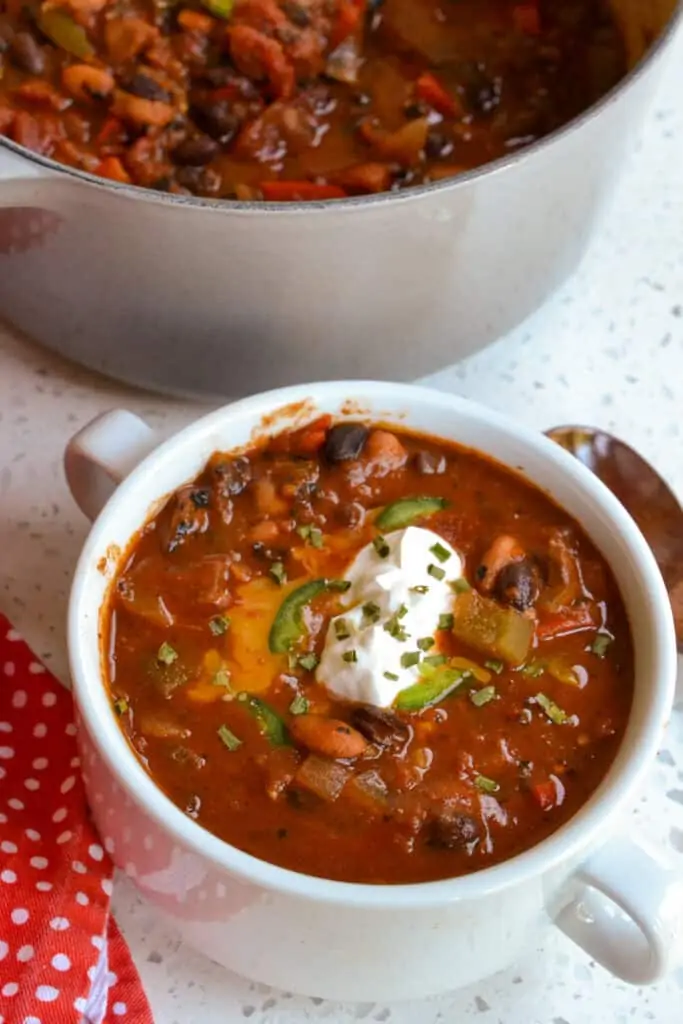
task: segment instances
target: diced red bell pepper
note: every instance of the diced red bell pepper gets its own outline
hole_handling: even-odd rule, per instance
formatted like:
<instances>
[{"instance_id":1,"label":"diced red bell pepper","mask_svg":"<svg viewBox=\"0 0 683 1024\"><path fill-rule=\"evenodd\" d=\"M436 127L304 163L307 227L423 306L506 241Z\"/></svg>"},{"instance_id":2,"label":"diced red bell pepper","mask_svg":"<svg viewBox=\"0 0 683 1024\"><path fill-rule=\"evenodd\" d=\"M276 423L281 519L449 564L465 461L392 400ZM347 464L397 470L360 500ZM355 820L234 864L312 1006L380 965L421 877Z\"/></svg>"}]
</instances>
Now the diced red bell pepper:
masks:
<instances>
[{"instance_id":1,"label":"diced red bell pepper","mask_svg":"<svg viewBox=\"0 0 683 1024\"><path fill-rule=\"evenodd\" d=\"M557 796L556 788L552 780L550 780L532 785L531 792L538 806L544 811L550 810L556 806Z\"/></svg>"},{"instance_id":2,"label":"diced red bell pepper","mask_svg":"<svg viewBox=\"0 0 683 1024\"><path fill-rule=\"evenodd\" d=\"M547 614L540 613L538 622L536 626L536 635L539 640L545 640L582 630L595 628L595 624L591 610L588 605L578 605Z\"/></svg>"},{"instance_id":3,"label":"diced red bell pepper","mask_svg":"<svg viewBox=\"0 0 683 1024\"><path fill-rule=\"evenodd\" d=\"M274 180L261 182L259 188L265 200L282 202L295 201L316 201L346 197L346 192L338 186L327 184L321 184L305 181L284 181Z\"/></svg>"},{"instance_id":4,"label":"diced red bell pepper","mask_svg":"<svg viewBox=\"0 0 683 1024\"><path fill-rule=\"evenodd\" d=\"M537 3L531 2L516 5L513 9L513 18L516 29L524 34L536 36L540 34L541 28L540 12Z\"/></svg>"},{"instance_id":5,"label":"diced red bell pepper","mask_svg":"<svg viewBox=\"0 0 683 1024\"><path fill-rule=\"evenodd\" d=\"M445 117L461 117L464 112L461 104L458 98L451 95L432 73L425 72L416 81L416 96Z\"/></svg>"}]
</instances>

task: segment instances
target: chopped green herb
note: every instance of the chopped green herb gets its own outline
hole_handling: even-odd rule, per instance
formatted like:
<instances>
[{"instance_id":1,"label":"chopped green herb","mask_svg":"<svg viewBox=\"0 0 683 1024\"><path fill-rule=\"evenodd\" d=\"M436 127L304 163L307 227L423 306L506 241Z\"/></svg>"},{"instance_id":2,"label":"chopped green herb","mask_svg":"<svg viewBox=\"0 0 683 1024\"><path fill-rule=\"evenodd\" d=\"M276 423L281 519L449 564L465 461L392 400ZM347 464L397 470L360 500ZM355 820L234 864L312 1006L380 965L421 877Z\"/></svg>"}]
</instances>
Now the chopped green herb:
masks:
<instances>
[{"instance_id":1,"label":"chopped green herb","mask_svg":"<svg viewBox=\"0 0 683 1024\"><path fill-rule=\"evenodd\" d=\"M170 665L178 659L178 654L170 644L164 641L159 648L157 655L157 660L166 665Z\"/></svg>"},{"instance_id":2,"label":"chopped green herb","mask_svg":"<svg viewBox=\"0 0 683 1024\"><path fill-rule=\"evenodd\" d=\"M379 535L373 539L372 544L378 556L383 559L389 556L390 552L390 547L383 536Z\"/></svg>"},{"instance_id":3,"label":"chopped green herb","mask_svg":"<svg viewBox=\"0 0 683 1024\"><path fill-rule=\"evenodd\" d=\"M387 671L382 674L385 678L391 681L398 681L399 677L397 674Z\"/></svg>"},{"instance_id":4,"label":"chopped green herb","mask_svg":"<svg viewBox=\"0 0 683 1024\"><path fill-rule=\"evenodd\" d=\"M241 746L242 742L226 725L221 725L217 731L219 737L228 750L233 751L237 750Z\"/></svg>"},{"instance_id":5,"label":"chopped green herb","mask_svg":"<svg viewBox=\"0 0 683 1024\"><path fill-rule=\"evenodd\" d=\"M281 561L277 561L272 563L269 569L269 573L278 584L281 585L286 582L287 577L284 565Z\"/></svg>"},{"instance_id":6,"label":"chopped green herb","mask_svg":"<svg viewBox=\"0 0 683 1024\"><path fill-rule=\"evenodd\" d=\"M419 663L421 656L420 651L415 651L413 652L406 652L401 655L401 666L405 668L409 668Z\"/></svg>"},{"instance_id":7,"label":"chopped green herb","mask_svg":"<svg viewBox=\"0 0 683 1024\"><path fill-rule=\"evenodd\" d=\"M212 680L213 685L229 688L230 687L231 677L229 670L225 668L220 668L215 674Z\"/></svg>"},{"instance_id":8,"label":"chopped green herb","mask_svg":"<svg viewBox=\"0 0 683 1024\"><path fill-rule=\"evenodd\" d=\"M438 630L452 630L454 623L454 618L453 614L449 613L444 613L439 616L438 625Z\"/></svg>"},{"instance_id":9,"label":"chopped green herb","mask_svg":"<svg viewBox=\"0 0 683 1024\"><path fill-rule=\"evenodd\" d=\"M445 570L437 566L432 563L430 563L427 568L427 573L434 578L438 580L442 580L445 576Z\"/></svg>"},{"instance_id":10,"label":"chopped green herb","mask_svg":"<svg viewBox=\"0 0 683 1024\"><path fill-rule=\"evenodd\" d=\"M477 775L474 780L474 783L477 788L483 792L488 793L494 793L500 790L500 786L496 781L482 775Z\"/></svg>"},{"instance_id":11,"label":"chopped green herb","mask_svg":"<svg viewBox=\"0 0 683 1024\"><path fill-rule=\"evenodd\" d=\"M113 707L117 715L121 716L127 712L129 708L129 702L124 698L117 698L113 703Z\"/></svg>"},{"instance_id":12,"label":"chopped green herb","mask_svg":"<svg viewBox=\"0 0 683 1024\"><path fill-rule=\"evenodd\" d=\"M350 663L356 663L358 659L357 657L357 653L355 649L352 649L343 653L342 658L345 662Z\"/></svg>"},{"instance_id":13,"label":"chopped green herb","mask_svg":"<svg viewBox=\"0 0 683 1024\"><path fill-rule=\"evenodd\" d=\"M395 529L407 526L416 519L431 515L446 508L448 503L444 498L426 496L402 499L386 506L378 516L376 523L379 529Z\"/></svg>"},{"instance_id":14,"label":"chopped green herb","mask_svg":"<svg viewBox=\"0 0 683 1024\"><path fill-rule=\"evenodd\" d=\"M418 648L422 651L428 651L433 647L435 642L433 637L425 637L417 640L417 644Z\"/></svg>"},{"instance_id":15,"label":"chopped green herb","mask_svg":"<svg viewBox=\"0 0 683 1024\"><path fill-rule=\"evenodd\" d=\"M338 640L344 640L350 637L349 629L346 620L342 618L334 619L334 629L335 635Z\"/></svg>"},{"instance_id":16,"label":"chopped green herb","mask_svg":"<svg viewBox=\"0 0 683 1024\"><path fill-rule=\"evenodd\" d=\"M363 618L369 623L375 623L379 620L381 613L380 607L374 601L368 601L362 607Z\"/></svg>"},{"instance_id":17,"label":"chopped green herb","mask_svg":"<svg viewBox=\"0 0 683 1024\"><path fill-rule=\"evenodd\" d=\"M222 635L226 633L230 625L230 620L228 616L217 615L209 620L209 629L214 636Z\"/></svg>"},{"instance_id":18,"label":"chopped green herb","mask_svg":"<svg viewBox=\"0 0 683 1024\"><path fill-rule=\"evenodd\" d=\"M566 712L544 694L539 692L535 697L535 699L550 720L555 724L560 725L565 723L568 718Z\"/></svg>"},{"instance_id":19,"label":"chopped green herb","mask_svg":"<svg viewBox=\"0 0 683 1024\"><path fill-rule=\"evenodd\" d=\"M426 585L417 585L409 588L410 591L422 595L427 594L430 588Z\"/></svg>"},{"instance_id":20,"label":"chopped green herb","mask_svg":"<svg viewBox=\"0 0 683 1024\"><path fill-rule=\"evenodd\" d=\"M315 548L319 549L323 547L323 536L322 531L318 528L308 524L297 527L296 531L301 538L308 541Z\"/></svg>"},{"instance_id":21,"label":"chopped green herb","mask_svg":"<svg viewBox=\"0 0 683 1024\"><path fill-rule=\"evenodd\" d=\"M606 633L598 633L593 641L590 648L591 652L601 659L604 658L608 649L613 642L613 637Z\"/></svg>"},{"instance_id":22,"label":"chopped green herb","mask_svg":"<svg viewBox=\"0 0 683 1024\"><path fill-rule=\"evenodd\" d=\"M455 580L449 581L450 588L457 594L468 592L471 588L470 584L463 576Z\"/></svg>"},{"instance_id":23,"label":"chopped green herb","mask_svg":"<svg viewBox=\"0 0 683 1024\"><path fill-rule=\"evenodd\" d=\"M488 703L496 697L496 690L493 685L483 687L483 688L470 694L470 700L475 706L480 707Z\"/></svg>"},{"instance_id":24,"label":"chopped green herb","mask_svg":"<svg viewBox=\"0 0 683 1024\"><path fill-rule=\"evenodd\" d=\"M450 559L451 555L447 548L438 542L429 548L429 551L436 557L439 562L444 563Z\"/></svg>"},{"instance_id":25,"label":"chopped green herb","mask_svg":"<svg viewBox=\"0 0 683 1024\"><path fill-rule=\"evenodd\" d=\"M397 610L396 614L399 619L402 619L408 613L408 609L406 605L402 603Z\"/></svg>"},{"instance_id":26,"label":"chopped green herb","mask_svg":"<svg viewBox=\"0 0 683 1024\"><path fill-rule=\"evenodd\" d=\"M306 671L312 671L317 667L319 659L315 653L311 652L298 657L298 665Z\"/></svg>"},{"instance_id":27,"label":"chopped green herb","mask_svg":"<svg viewBox=\"0 0 683 1024\"><path fill-rule=\"evenodd\" d=\"M545 667L542 663L533 661L521 667L522 674L531 678L538 678L545 673Z\"/></svg>"},{"instance_id":28,"label":"chopped green herb","mask_svg":"<svg viewBox=\"0 0 683 1024\"><path fill-rule=\"evenodd\" d=\"M231 17L233 10L235 0L200 0L201 4L215 17L227 20Z\"/></svg>"},{"instance_id":29,"label":"chopped green herb","mask_svg":"<svg viewBox=\"0 0 683 1024\"><path fill-rule=\"evenodd\" d=\"M495 659L491 659L484 662L484 667L488 669L496 674L500 675L503 671L505 666L503 662L499 660Z\"/></svg>"},{"instance_id":30,"label":"chopped green herb","mask_svg":"<svg viewBox=\"0 0 683 1024\"><path fill-rule=\"evenodd\" d=\"M447 659L445 655L441 654L437 654L435 655L431 655L424 658L422 664L428 666L437 667L442 665L446 663Z\"/></svg>"},{"instance_id":31,"label":"chopped green herb","mask_svg":"<svg viewBox=\"0 0 683 1024\"><path fill-rule=\"evenodd\" d=\"M327 589L332 591L345 592L349 590L352 585L351 581L345 580L338 580L334 579L332 580L327 580L326 585Z\"/></svg>"},{"instance_id":32,"label":"chopped green herb","mask_svg":"<svg viewBox=\"0 0 683 1024\"><path fill-rule=\"evenodd\" d=\"M411 711L418 711L437 703L444 699L462 684L466 675L459 670L446 667L438 668L430 668L428 675L423 662L420 666L420 670L424 677L421 681L414 684L399 693L395 701L395 707L400 710Z\"/></svg>"},{"instance_id":33,"label":"chopped green herb","mask_svg":"<svg viewBox=\"0 0 683 1024\"><path fill-rule=\"evenodd\" d=\"M301 694L297 694L289 705L289 710L292 715L299 715L306 714L309 709L309 701Z\"/></svg>"},{"instance_id":34,"label":"chopped green herb","mask_svg":"<svg viewBox=\"0 0 683 1024\"><path fill-rule=\"evenodd\" d=\"M402 642L408 640L408 633L399 621L402 616L402 610L406 607L402 605L395 614L390 617L384 624L383 628L395 639Z\"/></svg>"},{"instance_id":35,"label":"chopped green herb","mask_svg":"<svg viewBox=\"0 0 683 1024\"><path fill-rule=\"evenodd\" d=\"M284 721L277 712L264 701L253 695L243 692L236 697L240 702L245 704L252 715L256 720L261 734L274 746L288 745L290 741Z\"/></svg>"}]
</instances>

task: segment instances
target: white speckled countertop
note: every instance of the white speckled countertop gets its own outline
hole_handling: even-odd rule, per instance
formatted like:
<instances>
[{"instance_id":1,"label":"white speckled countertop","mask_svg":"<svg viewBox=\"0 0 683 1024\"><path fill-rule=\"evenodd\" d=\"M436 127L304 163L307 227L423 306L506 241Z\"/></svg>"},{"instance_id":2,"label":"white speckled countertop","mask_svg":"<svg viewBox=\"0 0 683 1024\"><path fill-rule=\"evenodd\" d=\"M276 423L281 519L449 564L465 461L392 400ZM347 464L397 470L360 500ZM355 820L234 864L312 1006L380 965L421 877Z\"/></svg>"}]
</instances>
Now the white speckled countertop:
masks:
<instances>
[{"instance_id":1,"label":"white speckled countertop","mask_svg":"<svg viewBox=\"0 0 683 1024\"><path fill-rule=\"evenodd\" d=\"M563 422L588 422L618 433L649 458L683 497L683 105L683 41L682 37L634 159L580 272L539 314L497 345L459 365L429 378L429 383L496 406L539 428ZM142 975L158 1024L220 1024L248 1019L253 1024L298 1024L305 1021L363 1021L396 1024L590 1024L594 1022L680 1024L683 1002L683 953L670 979L650 989L633 989L609 977L558 933L511 970L474 988L419 1004L341 1005L296 997L251 984L225 972L177 941L121 879L115 891L115 909ZM202 411L198 406L136 392L87 373L0 329L0 606L49 666L66 680L64 623L70 575L88 526L67 492L61 467L62 452L68 436L95 414L121 404L140 414L163 433L169 433ZM675 712L656 765L633 816L633 826L650 836L683 869L683 708Z\"/></svg>"}]
</instances>

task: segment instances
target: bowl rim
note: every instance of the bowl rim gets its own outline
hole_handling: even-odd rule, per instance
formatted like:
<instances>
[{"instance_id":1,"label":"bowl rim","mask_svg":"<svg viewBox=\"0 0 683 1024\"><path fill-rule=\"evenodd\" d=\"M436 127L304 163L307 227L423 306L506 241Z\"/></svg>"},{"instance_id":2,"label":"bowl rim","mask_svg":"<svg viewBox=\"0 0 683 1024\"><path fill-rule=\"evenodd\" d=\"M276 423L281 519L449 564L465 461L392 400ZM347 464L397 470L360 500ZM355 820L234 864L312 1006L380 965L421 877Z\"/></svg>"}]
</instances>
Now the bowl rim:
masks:
<instances>
[{"instance_id":1,"label":"bowl rim","mask_svg":"<svg viewBox=\"0 0 683 1024\"><path fill-rule=\"evenodd\" d=\"M22 158L55 173L80 180L97 189L110 191L129 198L182 208L199 208L224 213L246 213L267 216L276 213L298 216L310 211L329 212L339 210L358 210L387 203L404 203L418 200L422 197L465 187L483 177L500 173L512 168L527 157L544 151L555 142L579 130L613 103L645 74L671 44L683 20L683 0L676 0L676 6L648 50L611 89L570 121L528 146L462 173L455 178L410 187L403 190L331 200L304 202L245 201L224 199L220 200L158 192L148 188L109 180L64 164L30 150L0 135L0 151L3 146Z\"/></svg>"},{"instance_id":2,"label":"bowl rim","mask_svg":"<svg viewBox=\"0 0 683 1024\"><path fill-rule=\"evenodd\" d=\"M661 734L674 701L677 655L673 618L665 586L651 550L625 508L589 470L545 436L480 403L420 385L350 380L295 385L249 396L196 419L152 450L115 490L95 521L78 558L69 600L67 632L69 661L79 728L84 726L97 752L130 800L179 844L240 881L271 891L321 903L380 909L426 908L491 895L578 859L585 849L598 844L608 816L612 818L626 805L656 755ZM391 405L394 417L419 400L479 421L514 437L525 449L561 471L610 522L628 548L640 585L648 596L649 629L654 640L645 675L656 683L637 729L637 740L627 748L623 742L603 781L572 818L536 845L495 865L454 878L419 883L385 885L345 882L303 874L259 859L216 837L183 813L155 784L136 758L114 717L100 669L95 680L90 677L81 640L85 628L97 630L96 649L100 650L100 606L91 623L84 627L82 614L93 606L87 595L103 550L107 549L107 525L139 481L153 479L153 464L172 460L177 448L197 446L203 437L219 429L225 433L231 421L262 418L307 399L343 402L356 392L384 408ZM151 507L162 495L152 493L140 510L139 526L149 517ZM410 411L404 424L410 430ZM501 465L516 468L499 458ZM630 716L627 732L634 727Z\"/></svg>"}]
</instances>

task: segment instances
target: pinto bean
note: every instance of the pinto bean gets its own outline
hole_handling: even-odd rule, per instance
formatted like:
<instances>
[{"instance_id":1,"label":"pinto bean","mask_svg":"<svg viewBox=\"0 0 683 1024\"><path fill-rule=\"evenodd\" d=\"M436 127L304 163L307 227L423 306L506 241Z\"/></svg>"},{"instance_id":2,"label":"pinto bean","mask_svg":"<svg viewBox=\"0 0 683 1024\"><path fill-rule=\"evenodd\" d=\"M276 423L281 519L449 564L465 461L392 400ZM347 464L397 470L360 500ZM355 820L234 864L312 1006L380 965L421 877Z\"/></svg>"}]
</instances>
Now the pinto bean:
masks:
<instances>
[{"instance_id":1,"label":"pinto bean","mask_svg":"<svg viewBox=\"0 0 683 1024\"><path fill-rule=\"evenodd\" d=\"M472 816L462 813L452 813L446 812L436 814L426 825L427 844L444 849L452 849L465 848L480 839L481 833L479 823Z\"/></svg>"},{"instance_id":2,"label":"pinto bean","mask_svg":"<svg viewBox=\"0 0 683 1024\"><path fill-rule=\"evenodd\" d=\"M395 714L390 711L368 705L361 705L354 708L351 714L351 721L354 727L372 743L385 747L402 745L408 740L410 733L409 726Z\"/></svg>"},{"instance_id":3,"label":"pinto bean","mask_svg":"<svg viewBox=\"0 0 683 1024\"><path fill-rule=\"evenodd\" d=\"M526 558L520 561L509 563L501 569L496 578L493 589L493 593L497 600L520 611L525 611L536 603L540 594L542 583L538 566L530 559Z\"/></svg>"},{"instance_id":4,"label":"pinto bean","mask_svg":"<svg viewBox=\"0 0 683 1024\"><path fill-rule=\"evenodd\" d=\"M317 754L335 759L354 759L361 755L367 747L367 741L361 733L345 722L320 715L307 714L294 717L289 725L290 731L296 743Z\"/></svg>"},{"instance_id":5,"label":"pinto bean","mask_svg":"<svg viewBox=\"0 0 683 1024\"><path fill-rule=\"evenodd\" d=\"M35 39L28 31L16 33L10 44L10 52L12 61L15 65L33 75L41 75L45 70L46 60L44 52Z\"/></svg>"}]
</instances>

